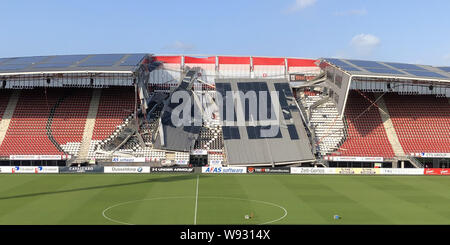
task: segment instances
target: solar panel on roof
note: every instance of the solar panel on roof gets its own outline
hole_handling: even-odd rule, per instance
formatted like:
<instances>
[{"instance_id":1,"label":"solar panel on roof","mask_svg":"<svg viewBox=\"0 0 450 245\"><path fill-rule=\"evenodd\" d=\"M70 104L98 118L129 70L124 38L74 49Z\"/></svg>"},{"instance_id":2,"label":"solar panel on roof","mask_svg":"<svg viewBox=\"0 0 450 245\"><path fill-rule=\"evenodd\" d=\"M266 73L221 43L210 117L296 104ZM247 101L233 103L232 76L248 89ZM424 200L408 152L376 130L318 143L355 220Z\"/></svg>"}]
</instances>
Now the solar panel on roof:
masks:
<instances>
[{"instance_id":1,"label":"solar panel on roof","mask_svg":"<svg viewBox=\"0 0 450 245\"><path fill-rule=\"evenodd\" d=\"M0 58L0 64L8 60L10 58Z\"/></svg>"},{"instance_id":2,"label":"solar panel on roof","mask_svg":"<svg viewBox=\"0 0 450 245\"><path fill-rule=\"evenodd\" d=\"M0 67L0 71L15 70L19 70L27 68L27 67L31 65L29 64L1 64Z\"/></svg>"},{"instance_id":3,"label":"solar panel on roof","mask_svg":"<svg viewBox=\"0 0 450 245\"><path fill-rule=\"evenodd\" d=\"M326 60L333 64L345 70L350 71L362 71L362 70L352 66L338 59L328 59Z\"/></svg>"},{"instance_id":4,"label":"solar panel on roof","mask_svg":"<svg viewBox=\"0 0 450 245\"><path fill-rule=\"evenodd\" d=\"M448 78L440 74L433 72L425 70L404 70L407 72L416 76L427 77L433 77Z\"/></svg>"},{"instance_id":5,"label":"solar panel on roof","mask_svg":"<svg viewBox=\"0 0 450 245\"><path fill-rule=\"evenodd\" d=\"M40 63L42 64L37 64L32 67L34 68L64 68L69 66L72 64L58 63Z\"/></svg>"},{"instance_id":6,"label":"solar panel on roof","mask_svg":"<svg viewBox=\"0 0 450 245\"><path fill-rule=\"evenodd\" d=\"M354 60L346 60L349 62L357 66L365 68L375 68L386 69L390 69L387 67L386 66L374 61Z\"/></svg>"},{"instance_id":7,"label":"solar panel on roof","mask_svg":"<svg viewBox=\"0 0 450 245\"><path fill-rule=\"evenodd\" d=\"M438 67L439 69L450 73L450 67Z\"/></svg>"},{"instance_id":8,"label":"solar panel on roof","mask_svg":"<svg viewBox=\"0 0 450 245\"><path fill-rule=\"evenodd\" d=\"M59 56L54 56L42 63L55 64L73 64L86 58L89 55L57 55Z\"/></svg>"},{"instance_id":9,"label":"solar panel on roof","mask_svg":"<svg viewBox=\"0 0 450 245\"><path fill-rule=\"evenodd\" d=\"M89 58L85 61L78 65L78 66L82 67L89 66L112 66L118 62L122 59L124 55L122 54L102 54L100 55L95 55Z\"/></svg>"},{"instance_id":10,"label":"solar panel on roof","mask_svg":"<svg viewBox=\"0 0 450 245\"><path fill-rule=\"evenodd\" d=\"M383 62L389 65L398 69L405 70L423 70L427 71L427 70L423 68L416 65L410 64L397 63Z\"/></svg>"},{"instance_id":11,"label":"solar panel on roof","mask_svg":"<svg viewBox=\"0 0 450 245\"><path fill-rule=\"evenodd\" d=\"M40 62L48 58L47 56L35 56L31 57L24 57L12 58L2 64L12 64L10 65L17 64L24 64L31 65L31 64Z\"/></svg>"},{"instance_id":12,"label":"solar panel on roof","mask_svg":"<svg viewBox=\"0 0 450 245\"><path fill-rule=\"evenodd\" d=\"M103 61L105 62L91 63L84 63L77 65L80 67L92 67L99 66L103 67L112 66L117 62L109 62Z\"/></svg>"},{"instance_id":13,"label":"solar panel on roof","mask_svg":"<svg viewBox=\"0 0 450 245\"><path fill-rule=\"evenodd\" d=\"M386 69L376 68L364 68L367 70L374 73L389 74L399 74L403 75L405 74L399 71L387 68Z\"/></svg>"},{"instance_id":14,"label":"solar panel on roof","mask_svg":"<svg viewBox=\"0 0 450 245\"><path fill-rule=\"evenodd\" d=\"M142 54L133 54L128 57L122 62L121 62L120 66L134 66L138 64L142 59L145 56Z\"/></svg>"}]
</instances>

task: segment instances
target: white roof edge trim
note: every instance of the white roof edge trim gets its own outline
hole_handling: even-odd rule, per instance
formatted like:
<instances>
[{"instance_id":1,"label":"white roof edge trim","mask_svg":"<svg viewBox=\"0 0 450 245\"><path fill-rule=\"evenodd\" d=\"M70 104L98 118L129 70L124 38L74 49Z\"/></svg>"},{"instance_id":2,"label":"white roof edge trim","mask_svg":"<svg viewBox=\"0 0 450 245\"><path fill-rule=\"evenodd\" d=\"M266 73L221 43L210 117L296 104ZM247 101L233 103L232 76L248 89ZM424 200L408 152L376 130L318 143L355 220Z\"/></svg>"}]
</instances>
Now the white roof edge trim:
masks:
<instances>
[{"instance_id":1,"label":"white roof edge trim","mask_svg":"<svg viewBox=\"0 0 450 245\"><path fill-rule=\"evenodd\" d=\"M384 78L397 79L412 80L427 81L446 82L450 83L450 79L445 79L429 78L425 78L402 76L387 76L379 75L360 75L354 74L351 76L355 77L372 78Z\"/></svg>"},{"instance_id":2,"label":"white roof edge trim","mask_svg":"<svg viewBox=\"0 0 450 245\"><path fill-rule=\"evenodd\" d=\"M341 119L343 118L347 103L349 93L352 81L354 76L352 75L350 75L347 89L345 98L344 99L342 111L339 116L340 120Z\"/></svg>"}]
</instances>

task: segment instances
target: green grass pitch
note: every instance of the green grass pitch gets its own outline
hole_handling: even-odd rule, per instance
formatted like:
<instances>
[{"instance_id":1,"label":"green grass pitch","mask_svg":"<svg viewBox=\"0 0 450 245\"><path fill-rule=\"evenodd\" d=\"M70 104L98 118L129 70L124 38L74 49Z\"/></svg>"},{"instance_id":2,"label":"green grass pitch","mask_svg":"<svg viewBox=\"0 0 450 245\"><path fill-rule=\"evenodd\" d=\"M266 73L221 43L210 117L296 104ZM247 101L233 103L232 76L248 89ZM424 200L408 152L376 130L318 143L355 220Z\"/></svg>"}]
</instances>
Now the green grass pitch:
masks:
<instances>
[{"instance_id":1,"label":"green grass pitch","mask_svg":"<svg viewBox=\"0 0 450 245\"><path fill-rule=\"evenodd\" d=\"M335 224L450 224L450 178L435 176L332 176L282 175L198 175L164 174L148 175L128 174L116 175L108 174L24 175L0 175L0 225L7 225L45 225L148 224ZM337 220L333 219L334 214L343 217ZM246 214L253 217L245 220Z\"/></svg>"}]
</instances>

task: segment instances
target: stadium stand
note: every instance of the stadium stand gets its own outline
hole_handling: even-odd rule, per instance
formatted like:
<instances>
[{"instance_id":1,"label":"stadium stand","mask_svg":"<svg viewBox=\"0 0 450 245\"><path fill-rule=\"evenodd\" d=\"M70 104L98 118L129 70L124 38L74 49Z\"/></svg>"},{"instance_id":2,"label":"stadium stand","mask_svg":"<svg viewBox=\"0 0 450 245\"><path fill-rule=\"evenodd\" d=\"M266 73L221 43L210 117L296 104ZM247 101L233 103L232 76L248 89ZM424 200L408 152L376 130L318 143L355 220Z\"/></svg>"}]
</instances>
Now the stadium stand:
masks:
<instances>
[{"instance_id":1,"label":"stadium stand","mask_svg":"<svg viewBox=\"0 0 450 245\"><path fill-rule=\"evenodd\" d=\"M4 140L0 148L0 156L19 155L67 155L70 153L76 154L81 140L89 105L91 90L50 88L52 89L42 89L24 90L22 91Z\"/></svg>"},{"instance_id":2,"label":"stadium stand","mask_svg":"<svg viewBox=\"0 0 450 245\"><path fill-rule=\"evenodd\" d=\"M437 97L433 95L402 95L395 93L387 93L384 97L391 119L405 153L446 153L450 152L450 106L447 98Z\"/></svg>"},{"instance_id":3,"label":"stadium stand","mask_svg":"<svg viewBox=\"0 0 450 245\"><path fill-rule=\"evenodd\" d=\"M318 147L318 151L323 155L325 155L335 150L342 141L344 137L344 122L339 117L338 112L334 103L330 99L317 107L313 106L324 98L319 92L306 90L304 92L305 98L298 101L303 102L305 108L309 108L310 114L309 122L311 126L315 133L315 138Z\"/></svg>"},{"instance_id":4,"label":"stadium stand","mask_svg":"<svg viewBox=\"0 0 450 245\"><path fill-rule=\"evenodd\" d=\"M349 94L345 114L346 132L345 141L340 146L337 152L332 153L333 156L351 156L374 157L382 157L391 158L395 156L391 145L388 139L377 106L371 106L371 103L368 99L375 101L374 93L365 93L366 98L353 89Z\"/></svg>"},{"instance_id":5,"label":"stadium stand","mask_svg":"<svg viewBox=\"0 0 450 245\"><path fill-rule=\"evenodd\" d=\"M145 162L154 162L187 165L192 155L211 164L298 164L324 161L358 161L363 158L382 157L384 162L409 161L417 167L409 157L422 153L441 153L446 159L450 153L450 89L447 84L450 80L448 73L432 73L435 69L429 66L421 66L427 73L419 73L407 68L412 65L352 60L327 59L334 65L318 66L318 60L279 57L223 56L157 56L138 54L109 54L105 55L94 55L42 57L26 57L19 60L32 62L28 68L0 71L0 76L4 77L4 86L0 90L0 162L8 165L12 161L23 160L9 157L24 155L24 160L31 164L34 156L44 156L43 160L50 160L51 156L74 157L68 164L99 160L111 163L116 157L133 158L145 158ZM264 83L273 91L282 92L287 98L283 98L286 128L282 128L273 141L280 140L278 144L262 138L249 126L237 130L220 125L221 116L217 108L203 108L205 119L201 128L195 128L195 138L187 137L189 145L183 143L177 131L164 130L164 147L157 146L161 141L160 120L164 103L158 102L145 121L144 114L139 113L139 120L134 120L135 104L140 110L139 96L162 97L178 86L190 69L199 79L192 82L197 98L209 98L208 103L217 100L215 91L229 91L223 85L228 84L236 91L270 91L254 85ZM297 140L301 143L307 145L304 156L293 156L289 159L280 159L299 149L286 146ZM278 149L258 161L252 156L246 159L245 154L263 149L270 142L269 149ZM143 58L163 63L154 63L154 71L144 66ZM52 74L43 74L40 67L53 66ZM405 76L398 80L390 80L395 74ZM135 94L135 85L144 93ZM262 156L270 150L263 150L258 154ZM130 134L125 137L119 135L125 132ZM65 61L63 69L59 61ZM120 143L110 147L116 140ZM140 128L134 127L137 121ZM336 156L349 156L340 159ZM278 156L282 150L287 152ZM301 131L301 140L297 139ZM420 84L414 79L421 79ZM442 155L431 155L436 158Z\"/></svg>"},{"instance_id":6,"label":"stadium stand","mask_svg":"<svg viewBox=\"0 0 450 245\"><path fill-rule=\"evenodd\" d=\"M92 140L103 140L111 136L118 125L122 124L127 117L134 112L134 108L135 104L134 102L135 96L133 87L114 87L110 88L102 89L101 97L97 114L96 122L93 135Z\"/></svg>"}]
</instances>

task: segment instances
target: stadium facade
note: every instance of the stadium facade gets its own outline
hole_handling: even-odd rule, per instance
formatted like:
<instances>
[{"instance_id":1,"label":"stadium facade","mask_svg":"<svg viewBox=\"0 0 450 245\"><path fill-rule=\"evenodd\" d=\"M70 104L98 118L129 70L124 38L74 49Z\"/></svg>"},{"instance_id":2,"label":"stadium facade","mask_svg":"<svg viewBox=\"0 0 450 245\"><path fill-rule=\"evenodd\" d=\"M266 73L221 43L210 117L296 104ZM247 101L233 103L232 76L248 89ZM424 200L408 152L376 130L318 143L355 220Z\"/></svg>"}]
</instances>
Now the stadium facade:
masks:
<instances>
[{"instance_id":1,"label":"stadium facade","mask_svg":"<svg viewBox=\"0 0 450 245\"><path fill-rule=\"evenodd\" d=\"M284 57L157 55L156 54L107 54L47 56L0 58L0 164L8 166L63 166L91 164L106 165L134 165L165 166L169 165L186 166L224 165L229 166L294 166L416 168L450 166L450 68L398 63L328 58L312 59ZM178 125L175 121L183 114L190 119Z\"/></svg>"}]
</instances>

